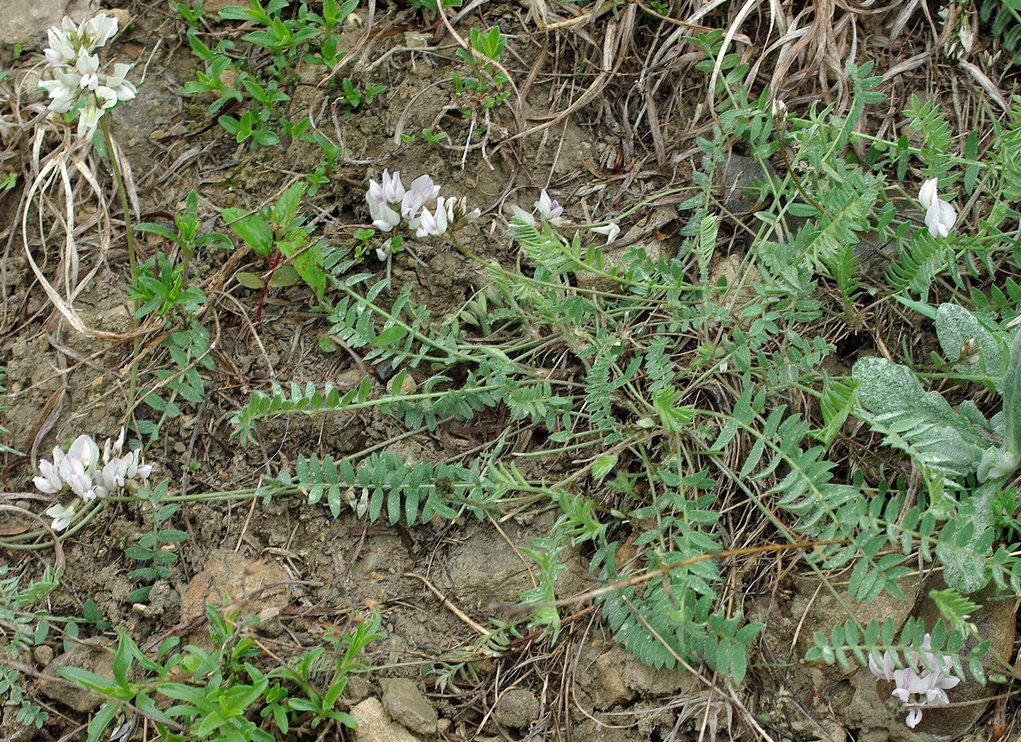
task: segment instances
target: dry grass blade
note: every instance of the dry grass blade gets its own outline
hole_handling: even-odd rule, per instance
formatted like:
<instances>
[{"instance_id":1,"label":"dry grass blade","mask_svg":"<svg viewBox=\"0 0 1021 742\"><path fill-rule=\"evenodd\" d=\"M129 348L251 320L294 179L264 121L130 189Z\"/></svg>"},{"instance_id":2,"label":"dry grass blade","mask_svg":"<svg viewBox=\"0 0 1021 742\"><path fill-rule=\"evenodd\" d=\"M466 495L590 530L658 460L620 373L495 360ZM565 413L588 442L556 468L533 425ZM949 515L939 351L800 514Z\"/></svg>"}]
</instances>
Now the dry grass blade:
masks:
<instances>
[{"instance_id":1,"label":"dry grass blade","mask_svg":"<svg viewBox=\"0 0 1021 742\"><path fill-rule=\"evenodd\" d=\"M962 59L958 61L958 65L975 80L984 92L999 106L1002 111L1006 112L1010 110L1009 104L1003 95L988 76L978 67L972 63Z\"/></svg>"},{"instance_id":2,"label":"dry grass blade","mask_svg":"<svg viewBox=\"0 0 1021 742\"><path fill-rule=\"evenodd\" d=\"M109 217L110 205L92 167L83 160L78 146L66 135L60 147L43 157L41 153L47 130L41 127L34 138L32 163L34 175L27 187L20 217L22 243L25 255L34 274L49 301L75 331L95 339L118 340L148 332L148 328L141 327L129 332L110 332L88 326L74 306L76 298L89 286L104 262L110 245L112 230ZM96 205L98 244L97 259L84 277L80 276L81 257L76 236L80 228L77 221L78 208L91 200ZM63 233L63 250L57 266L59 277L53 280L46 275L34 257L31 236L36 233L45 257L48 238L47 214ZM30 231L30 217L34 211L37 216L36 232ZM72 179L86 188L84 196L75 186Z\"/></svg>"},{"instance_id":3,"label":"dry grass blade","mask_svg":"<svg viewBox=\"0 0 1021 742\"><path fill-rule=\"evenodd\" d=\"M594 100L602 93L612 75L617 71L625 56L623 52L630 40L634 31L635 6L628 6L619 23L612 21L607 23L603 41L602 54L598 75L582 94L563 110L553 113L535 117L534 119L545 122L514 135L511 140L522 138L541 131L556 125Z\"/></svg>"}]
</instances>

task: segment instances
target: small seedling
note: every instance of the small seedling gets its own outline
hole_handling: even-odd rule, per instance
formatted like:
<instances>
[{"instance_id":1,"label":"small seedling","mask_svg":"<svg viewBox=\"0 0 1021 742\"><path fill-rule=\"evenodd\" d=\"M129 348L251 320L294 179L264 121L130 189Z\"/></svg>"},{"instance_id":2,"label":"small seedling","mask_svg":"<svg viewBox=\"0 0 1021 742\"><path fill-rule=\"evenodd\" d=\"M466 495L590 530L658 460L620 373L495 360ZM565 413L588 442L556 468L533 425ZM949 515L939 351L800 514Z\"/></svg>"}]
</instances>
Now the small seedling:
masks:
<instances>
[{"instance_id":1,"label":"small seedling","mask_svg":"<svg viewBox=\"0 0 1021 742\"><path fill-rule=\"evenodd\" d=\"M325 296L326 276L323 265L325 240L314 240L302 217L298 215L299 206L307 187L305 182L294 183L282 194L274 205L265 207L254 213L238 208L223 209L222 216L231 230L264 260L265 269L262 275L241 271L234 276L245 287L260 291L256 320L260 319L268 287L284 287L293 285L303 279L320 300Z\"/></svg>"}]
</instances>

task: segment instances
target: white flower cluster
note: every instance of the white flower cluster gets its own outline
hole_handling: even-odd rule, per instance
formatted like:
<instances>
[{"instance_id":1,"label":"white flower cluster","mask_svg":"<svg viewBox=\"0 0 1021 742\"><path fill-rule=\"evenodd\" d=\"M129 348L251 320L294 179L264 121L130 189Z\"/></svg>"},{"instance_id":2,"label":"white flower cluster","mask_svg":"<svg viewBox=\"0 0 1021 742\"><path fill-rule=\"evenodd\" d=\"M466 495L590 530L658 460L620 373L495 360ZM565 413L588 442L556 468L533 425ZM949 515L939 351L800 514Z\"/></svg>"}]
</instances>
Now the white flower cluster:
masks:
<instances>
[{"instance_id":1,"label":"white flower cluster","mask_svg":"<svg viewBox=\"0 0 1021 742\"><path fill-rule=\"evenodd\" d=\"M924 634L921 653L914 651L908 653L908 667L897 669L897 658L892 652L886 651L883 656L881 665L870 655L869 660L869 670L879 679L894 682L896 686L891 693L903 703L913 706L909 711L906 718L906 725L913 729L922 719L922 707L947 705L949 701L946 691L956 687L960 682L959 678L951 674L952 664L951 657L946 655L938 656L931 651L930 634Z\"/></svg>"},{"instance_id":2,"label":"white flower cluster","mask_svg":"<svg viewBox=\"0 0 1021 742\"><path fill-rule=\"evenodd\" d=\"M391 175L388 170L384 170L381 184L371 180L365 196L375 228L388 233L405 220L418 238L443 235L459 218L476 219L480 214L480 209L468 210L465 199L439 197L440 188L429 175L423 175L415 179L407 189L403 186L399 170ZM435 203L431 211L426 205L434 199Z\"/></svg>"},{"instance_id":3,"label":"white flower cluster","mask_svg":"<svg viewBox=\"0 0 1021 742\"><path fill-rule=\"evenodd\" d=\"M91 136L105 112L121 101L134 99L137 90L126 78L131 68L129 64L115 63L111 74L101 72L99 55L95 52L112 38L118 30L117 18L101 13L79 25L65 16L60 25L49 28L47 32L50 46L44 50L45 58L56 78L41 80L40 87L48 92L51 112L64 113L77 109L79 115L77 132L79 137Z\"/></svg>"},{"instance_id":4,"label":"white flower cluster","mask_svg":"<svg viewBox=\"0 0 1021 742\"><path fill-rule=\"evenodd\" d=\"M957 221L957 212L951 204L938 197L938 178L932 178L924 181L919 193L919 201L922 207L926 209L924 220L930 234L934 237L946 238Z\"/></svg>"},{"instance_id":5,"label":"white flower cluster","mask_svg":"<svg viewBox=\"0 0 1021 742\"><path fill-rule=\"evenodd\" d=\"M144 480L149 478L152 470L151 465L143 464L140 449L123 453L125 433L123 427L116 441L107 439L101 456L98 446L91 436L81 434L71 445L66 454L59 447L53 448L53 461L43 460L39 464L40 474L32 480L37 489L46 494L58 494L68 489L85 502L120 491L130 479ZM67 507L57 504L46 510L46 514L53 518L53 530L59 531L67 528L76 510L77 500Z\"/></svg>"}]
</instances>

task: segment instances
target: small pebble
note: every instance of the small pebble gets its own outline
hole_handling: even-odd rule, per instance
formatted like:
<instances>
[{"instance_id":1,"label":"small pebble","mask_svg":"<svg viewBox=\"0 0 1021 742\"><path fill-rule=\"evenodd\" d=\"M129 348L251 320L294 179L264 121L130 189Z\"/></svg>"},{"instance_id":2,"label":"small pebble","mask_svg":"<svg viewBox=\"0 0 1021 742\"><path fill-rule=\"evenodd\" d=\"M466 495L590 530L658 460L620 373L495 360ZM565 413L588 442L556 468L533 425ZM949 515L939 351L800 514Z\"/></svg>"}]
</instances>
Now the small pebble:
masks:
<instances>
[{"instance_id":1,"label":"small pebble","mask_svg":"<svg viewBox=\"0 0 1021 742\"><path fill-rule=\"evenodd\" d=\"M43 667L47 666L54 659L54 651L49 645L39 645L32 650L32 657L36 664Z\"/></svg>"}]
</instances>

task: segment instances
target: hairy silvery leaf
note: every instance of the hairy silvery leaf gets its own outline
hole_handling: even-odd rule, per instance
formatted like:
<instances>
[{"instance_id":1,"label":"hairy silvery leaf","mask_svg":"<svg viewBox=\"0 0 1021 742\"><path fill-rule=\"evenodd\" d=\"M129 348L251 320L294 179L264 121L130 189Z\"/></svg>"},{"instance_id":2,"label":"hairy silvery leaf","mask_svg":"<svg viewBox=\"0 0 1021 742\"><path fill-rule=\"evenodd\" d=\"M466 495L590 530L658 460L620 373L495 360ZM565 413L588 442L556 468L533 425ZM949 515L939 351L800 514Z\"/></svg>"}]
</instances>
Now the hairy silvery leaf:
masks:
<instances>
[{"instance_id":1,"label":"hairy silvery leaf","mask_svg":"<svg viewBox=\"0 0 1021 742\"><path fill-rule=\"evenodd\" d=\"M1003 449L990 448L984 453L977 471L977 475L980 483L990 479L996 479L1007 476L1013 473L1021 462L1021 456Z\"/></svg>"},{"instance_id":2,"label":"hairy silvery leaf","mask_svg":"<svg viewBox=\"0 0 1021 742\"><path fill-rule=\"evenodd\" d=\"M1006 452L1018 456L1021 452L1021 331L1016 331L1009 345L1009 357L1007 368L1002 387L1004 426L1004 441Z\"/></svg>"},{"instance_id":3,"label":"hairy silvery leaf","mask_svg":"<svg viewBox=\"0 0 1021 742\"><path fill-rule=\"evenodd\" d=\"M988 583L990 576L987 559L991 553L995 534L992 501L999 489L990 483L980 487L959 506L957 517L948 521L940 533L936 549L937 557L944 568L944 578L948 586L966 594L978 591Z\"/></svg>"},{"instance_id":4,"label":"hairy silvery leaf","mask_svg":"<svg viewBox=\"0 0 1021 742\"><path fill-rule=\"evenodd\" d=\"M887 435L885 443L908 453L924 464L943 472L958 480L976 471L986 449L995 444L969 416L954 411L946 400L937 392L926 392L910 369L881 358L870 357L859 360L854 366L853 377L859 381L858 400L863 409L874 416L870 421L875 429Z\"/></svg>"},{"instance_id":5,"label":"hairy silvery leaf","mask_svg":"<svg viewBox=\"0 0 1021 742\"><path fill-rule=\"evenodd\" d=\"M987 326L968 310L955 304L945 303L938 307L935 320L935 327L944 356L951 362L977 366L978 370L987 373L997 379L997 388L1002 383L1001 379L1006 369L1006 357L1000 344Z\"/></svg>"}]
</instances>

